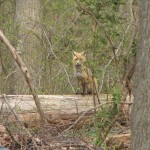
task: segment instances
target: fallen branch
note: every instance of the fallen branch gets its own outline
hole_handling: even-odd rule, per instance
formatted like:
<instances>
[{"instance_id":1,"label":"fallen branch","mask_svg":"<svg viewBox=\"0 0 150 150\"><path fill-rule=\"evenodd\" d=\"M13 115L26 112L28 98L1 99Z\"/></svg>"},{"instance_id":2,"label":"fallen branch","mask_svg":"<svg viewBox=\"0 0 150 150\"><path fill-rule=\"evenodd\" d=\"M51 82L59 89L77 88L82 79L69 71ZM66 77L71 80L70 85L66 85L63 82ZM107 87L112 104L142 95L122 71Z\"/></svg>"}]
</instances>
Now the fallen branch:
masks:
<instances>
[{"instance_id":1,"label":"fallen branch","mask_svg":"<svg viewBox=\"0 0 150 150\"><path fill-rule=\"evenodd\" d=\"M8 49L12 55L17 64L21 70L28 85L32 94L37 108L41 118L41 121L44 123L46 123L46 119L45 119L43 110L41 108L40 102L38 98L38 94L37 94L35 89L34 86L34 85L29 72L23 61L19 55L19 53L18 55L15 49L11 44L9 41L4 35L0 29L0 38L1 40L5 45Z\"/></svg>"}]
</instances>

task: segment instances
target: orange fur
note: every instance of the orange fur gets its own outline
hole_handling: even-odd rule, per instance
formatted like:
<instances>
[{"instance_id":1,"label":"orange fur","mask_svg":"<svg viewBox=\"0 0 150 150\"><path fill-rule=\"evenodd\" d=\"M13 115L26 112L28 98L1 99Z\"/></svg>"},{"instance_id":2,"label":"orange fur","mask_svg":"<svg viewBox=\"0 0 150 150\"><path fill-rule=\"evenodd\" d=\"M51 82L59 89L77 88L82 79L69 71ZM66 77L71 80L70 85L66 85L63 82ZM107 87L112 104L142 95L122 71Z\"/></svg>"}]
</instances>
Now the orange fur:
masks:
<instances>
[{"instance_id":1,"label":"orange fur","mask_svg":"<svg viewBox=\"0 0 150 150\"><path fill-rule=\"evenodd\" d=\"M84 51L80 53L76 52L73 52L73 66L76 78L77 78L78 85L78 89L77 94L79 93L84 94L82 95L89 94L93 94L91 93L95 94L97 89L98 89L98 86L97 81L95 77L93 77L91 70L85 66L86 59L86 55ZM80 89L80 92L79 91Z\"/></svg>"}]
</instances>

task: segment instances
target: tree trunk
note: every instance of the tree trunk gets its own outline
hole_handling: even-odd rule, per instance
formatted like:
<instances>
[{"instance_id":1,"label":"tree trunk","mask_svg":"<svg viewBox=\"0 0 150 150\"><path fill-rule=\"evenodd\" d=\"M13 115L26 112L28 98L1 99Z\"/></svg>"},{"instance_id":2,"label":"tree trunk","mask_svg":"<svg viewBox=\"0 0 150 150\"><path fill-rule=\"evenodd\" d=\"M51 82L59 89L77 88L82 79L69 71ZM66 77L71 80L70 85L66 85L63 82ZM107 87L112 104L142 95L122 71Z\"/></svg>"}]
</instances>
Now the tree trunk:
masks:
<instances>
[{"instance_id":1,"label":"tree trunk","mask_svg":"<svg viewBox=\"0 0 150 150\"><path fill-rule=\"evenodd\" d=\"M141 0L139 3L140 8L139 29L139 39L137 52L136 61L137 63L135 75L135 92L134 90L135 101L133 106L132 115L132 127L131 125L132 132L132 136L131 149L134 150L150 150L150 107L149 109L150 103L150 11L149 7L150 5L150 1L148 0Z\"/></svg>"},{"instance_id":2,"label":"tree trunk","mask_svg":"<svg viewBox=\"0 0 150 150\"><path fill-rule=\"evenodd\" d=\"M31 73L31 75L34 81L34 84L36 84L36 88L38 88L38 83L37 83L39 76L38 71L40 70L40 66L42 58L42 52L41 47L40 40L42 36L42 32L40 24L41 22L42 13L41 4L41 0L15 0L15 21L17 26L18 34L18 38L17 36L18 41L17 46L17 50L20 54L23 59L23 60L28 67ZM20 73L16 73L18 74L15 74L15 85L13 94L17 94L22 93L20 94L28 93L27 88L27 86L24 79L22 78L21 77Z\"/></svg>"}]
</instances>

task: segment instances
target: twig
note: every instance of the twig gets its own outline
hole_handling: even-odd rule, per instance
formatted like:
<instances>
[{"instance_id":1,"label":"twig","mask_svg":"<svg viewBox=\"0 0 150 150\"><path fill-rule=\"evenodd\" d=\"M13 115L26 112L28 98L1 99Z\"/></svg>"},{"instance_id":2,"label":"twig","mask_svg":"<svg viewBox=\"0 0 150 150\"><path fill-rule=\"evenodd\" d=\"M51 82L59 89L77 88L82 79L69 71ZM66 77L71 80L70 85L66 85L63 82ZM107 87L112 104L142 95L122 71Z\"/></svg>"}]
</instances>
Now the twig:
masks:
<instances>
[{"instance_id":1,"label":"twig","mask_svg":"<svg viewBox=\"0 0 150 150\"><path fill-rule=\"evenodd\" d=\"M100 99L98 89L96 86L96 82L95 84L94 79L93 80L94 86L96 94L98 101L99 105L100 103Z\"/></svg>"},{"instance_id":2,"label":"twig","mask_svg":"<svg viewBox=\"0 0 150 150\"><path fill-rule=\"evenodd\" d=\"M122 129L123 131L123 127L117 122L116 121L116 125Z\"/></svg>"},{"instance_id":3,"label":"twig","mask_svg":"<svg viewBox=\"0 0 150 150\"><path fill-rule=\"evenodd\" d=\"M72 143L66 144L68 143L64 144L63 143L62 147L66 147L69 148L70 147L79 148L80 150L81 146L84 150L84 148L88 148L90 150L94 150L94 149L86 145L88 144L84 143L80 144L76 143L78 144L74 143L76 144Z\"/></svg>"},{"instance_id":4,"label":"twig","mask_svg":"<svg viewBox=\"0 0 150 150\"><path fill-rule=\"evenodd\" d=\"M133 102L129 101L130 102L124 101L120 102L123 104L133 104Z\"/></svg>"},{"instance_id":5,"label":"twig","mask_svg":"<svg viewBox=\"0 0 150 150\"><path fill-rule=\"evenodd\" d=\"M1 103L0 114L1 117L3 112L2 109L3 111L4 98L2 102L1 101L2 105Z\"/></svg>"},{"instance_id":6,"label":"twig","mask_svg":"<svg viewBox=\"0 0 150 150\"><path fill-rule=\"evenodd\" d=\"M54 77L52 77L52 81L53 80L61 73L62 69L62 67Z\"/></svg>"},{"instance_id":7,"label":"twig","mask_svg":"<svg viewBox=\"0 0 150 150\"><path fill-rule=\"evenodd\" d=\"M6 79L7 80L10 76L16 72L18 71L16 70L14 71L9 74L4 78L2 80Z\"/></svg>"},{"instance_id":8,"label":"twig","mask_svg":"<svg viewBox=\"0 0 150 150\"><path fill-rule=\"evenodd\" d=\"M92 106L96 107L96 104L95 95L92 91L93 97L93 103L94 105ZM96 109L94 109L95 114L96 113Z\"/></svg>"}]
</instances>

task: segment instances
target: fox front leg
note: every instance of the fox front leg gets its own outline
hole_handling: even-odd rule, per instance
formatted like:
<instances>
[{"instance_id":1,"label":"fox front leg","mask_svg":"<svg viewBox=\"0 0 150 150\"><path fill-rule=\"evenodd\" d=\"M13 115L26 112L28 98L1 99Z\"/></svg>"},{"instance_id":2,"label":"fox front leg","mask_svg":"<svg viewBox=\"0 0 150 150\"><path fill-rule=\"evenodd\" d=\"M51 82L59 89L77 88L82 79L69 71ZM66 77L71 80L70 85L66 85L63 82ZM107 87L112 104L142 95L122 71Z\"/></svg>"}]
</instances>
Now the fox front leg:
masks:
<instances>
[{"instance_id":1,"label":"fox front leg","mask_svg":"<svg viewBox=\"0 0 150 150\"><path fill-rule=\"evenodd\" d=\"M86 93L86 89L87 91L86 87L86 83L84 82L82 82L82 95L85 95Z\"/></svg>"},{"instance_id":2,"label":"fox front leg","mask_svg":"<svg viewBox=\"0 0 150 150\"><path fill-rule=\"evenodd\" d=\"M92 95L93 89L92 84L89 83L87 86L87 94L88 94Z\"/></svg>"},{"instance_id":3,"label":"fox front leg","mask_svg":"<svg viewBox=\"0 0 150 150\"><path fill-rule=\"evenodd\" d=\"M81 91L79 79L77 82L78 86L77 84L77 89L75 93L76 94L81 94L80 90Z\"/></svg>"}]
</instances>

